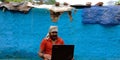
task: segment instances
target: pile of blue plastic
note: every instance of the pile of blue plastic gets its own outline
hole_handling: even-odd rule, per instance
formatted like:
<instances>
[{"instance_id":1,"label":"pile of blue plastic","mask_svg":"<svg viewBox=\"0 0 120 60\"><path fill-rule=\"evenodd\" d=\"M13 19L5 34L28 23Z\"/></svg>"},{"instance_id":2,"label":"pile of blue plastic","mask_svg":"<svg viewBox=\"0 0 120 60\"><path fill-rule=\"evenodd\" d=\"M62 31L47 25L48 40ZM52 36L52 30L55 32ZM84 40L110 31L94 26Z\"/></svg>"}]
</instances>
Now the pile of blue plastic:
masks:
<instances>
[{"instance_id":1,"label":"pile of blue plastic","mask_svg":"<svg viewBox=\"0 0 120 60\"><path fill-rule=\"evenodd\" d=\"M82 15L83 19L82 22L86 24L98 24L109 25L113 25L120 24L120 6L105 6L101 7L97 6L92 6L94 7L88 8L83 9L83 14Z\"/></svg>"}]
</instances>

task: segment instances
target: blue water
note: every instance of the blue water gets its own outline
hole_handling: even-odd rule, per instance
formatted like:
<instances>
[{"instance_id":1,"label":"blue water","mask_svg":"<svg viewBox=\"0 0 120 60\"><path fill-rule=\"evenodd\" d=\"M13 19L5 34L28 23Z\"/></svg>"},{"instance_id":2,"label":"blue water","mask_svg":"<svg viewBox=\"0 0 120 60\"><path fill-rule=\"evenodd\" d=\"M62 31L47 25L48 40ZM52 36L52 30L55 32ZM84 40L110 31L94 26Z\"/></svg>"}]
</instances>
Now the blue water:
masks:
<instances>
[{"instance_id":1,"label":"blue water","mask_svg":"<svg viewBox=\"0 0 120 60\"><path fill-rule=\"evenodd\" d=\"M61 15L58 21L59 22L53 23L50 18L50 12L48 11L50 10L33 8L28 14L22 14L24 13L6 11L4 12L0 11L0 59L17 59L15 58L22 59L29 59L33 60L40 59L38 56L37 52L39 51L39 47L42 39L45 37L48 32L49 27L52 25L57 25L59 29L59 35L65 42L65 44L73 44L75 45L74 58L76 60L120 60L120 25L112 26L105 26L97 24L84 24L80 21L82 21L82 17L81 15L83 14L82 9L79 9L75 14L73 10L72 12L73 20L71 23L67 12Z\"/></svg>"}]
</instances>

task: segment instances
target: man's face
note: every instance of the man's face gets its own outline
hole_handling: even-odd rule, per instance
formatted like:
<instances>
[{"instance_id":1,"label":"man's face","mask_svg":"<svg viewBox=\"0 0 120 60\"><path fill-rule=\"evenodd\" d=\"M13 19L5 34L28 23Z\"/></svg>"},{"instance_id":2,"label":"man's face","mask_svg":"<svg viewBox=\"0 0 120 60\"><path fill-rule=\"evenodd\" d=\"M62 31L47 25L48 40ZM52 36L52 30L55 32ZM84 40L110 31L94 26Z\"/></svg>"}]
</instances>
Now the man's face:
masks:
<instances>
[{"instance_id":1,"label":"man's face","mask_svg":"<svg viewBox=\"0 0 120 60\"><path fill-rule=\"evenodd\" d=\"M56 1L55 6L59 6L60 4L61 3L57 2Z\"/></svg>"},{"instance_id":2,"label":"man's face","mask_svg":"<svg viewBox=\"0 0 120 60\"><path fill-rule=\"evenodd\" d=\"M50 34L50 38L53 40L56 40L58 36L56 31L48 33Z\"/></svg>"}]
</instances>

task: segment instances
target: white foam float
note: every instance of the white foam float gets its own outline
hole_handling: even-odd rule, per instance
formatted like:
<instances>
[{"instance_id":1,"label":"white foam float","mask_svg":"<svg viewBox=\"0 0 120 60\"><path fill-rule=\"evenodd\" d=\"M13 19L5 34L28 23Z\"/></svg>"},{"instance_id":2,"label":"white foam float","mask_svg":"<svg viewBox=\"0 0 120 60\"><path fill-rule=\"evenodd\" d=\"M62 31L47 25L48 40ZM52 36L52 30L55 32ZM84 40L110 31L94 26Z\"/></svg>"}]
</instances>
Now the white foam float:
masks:
<instances>
[{"instance_id":1,"label":"white foam float","mask_svg":"<svg viewBox=\"0 0 120 60\"><path fill-rule=\"evenodd\" d=\"M44 4L40 5L33 5L30 3L28 3L28 7L29 6L36 8L44 8L50 10L52 10L54 12L60 12L69 11L74 7L66 6L57 6Z\"/></svg>"}]
</instances>

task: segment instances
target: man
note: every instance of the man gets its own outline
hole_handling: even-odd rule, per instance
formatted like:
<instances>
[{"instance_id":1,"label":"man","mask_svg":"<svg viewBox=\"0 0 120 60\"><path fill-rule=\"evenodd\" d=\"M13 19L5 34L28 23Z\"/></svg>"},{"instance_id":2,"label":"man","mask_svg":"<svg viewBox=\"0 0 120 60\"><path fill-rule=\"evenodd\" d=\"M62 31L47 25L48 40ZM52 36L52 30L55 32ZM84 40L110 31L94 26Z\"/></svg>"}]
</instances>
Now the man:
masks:
<instances>
[{"instance_id":1,"label":"man","mask_svg":"<svg viewBox=\"0 0 120 60\"><path fill-rule=\"evenodd\" d=\"M72 16L72 12L71 11L67 11L70 18L70 22L71 21L73 20ZM66 7L68 7L70 5L67 3L65 1L63 5Z\"/></svg>"},{"instance_id":2,"label":"man","mask_svg":"<svg viewBox=\"0 0 120 60\"><path fill-rule=\"evenodd\" d=\"M68 3L65 2L62 7L61 5L60 7L60 3L58 1L57 3L56 1L55 6L53 6L50 10L50 14L53 22L57 22L58 20L58 19L63 12L67 11L70 18L70 21L72 21L72 12L71 14L72 7L68 6Z\"/></svg>"},{"instance_id":3,"label":"man","mask_svg":"<svg viewBox=\"0 0 120 60\"><path fill-rule=\"evenodd\" d=\"M50 14L53 22L57 22L58 19L62 13L63 12L54 12L52 9L54 8L51 9L50 10ZM55 8L60 6L60 3L58 2L56 2L54 7L55 7Z\"/></svg>"},{"instance_id":4,"label":"man","mask_svg":"<svg viewBox=\"0 0 120 60\"><path fill-rule=\"evenodd\" d=\"M100 2L96 3L96 6L103 6L104 3L103 2Z\"/></svg>"},{"instance_id":5,"label":"man","mask_svg":"<svg viewBox=\"0 0 120 60\"><path fill-rule=\"evenodd\" d=\"M40 54L38 55L44 59L42 60L51 60L52 48L53 45L59 45L64 44L64 41L59 37L58 36L58 27L56 26L50 26L49 32L46 38L43 39L40 46L40 50L38 54Z\"/></svg>"}]
</instances>

